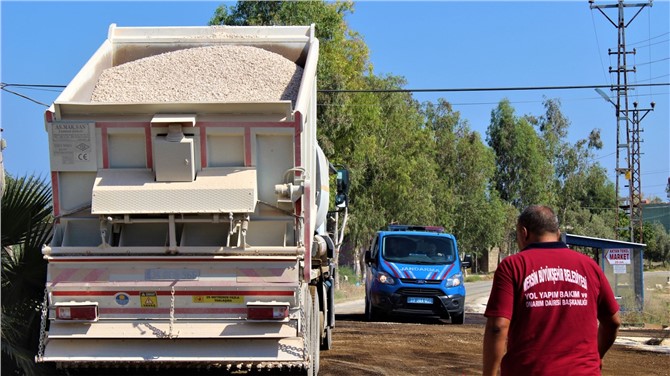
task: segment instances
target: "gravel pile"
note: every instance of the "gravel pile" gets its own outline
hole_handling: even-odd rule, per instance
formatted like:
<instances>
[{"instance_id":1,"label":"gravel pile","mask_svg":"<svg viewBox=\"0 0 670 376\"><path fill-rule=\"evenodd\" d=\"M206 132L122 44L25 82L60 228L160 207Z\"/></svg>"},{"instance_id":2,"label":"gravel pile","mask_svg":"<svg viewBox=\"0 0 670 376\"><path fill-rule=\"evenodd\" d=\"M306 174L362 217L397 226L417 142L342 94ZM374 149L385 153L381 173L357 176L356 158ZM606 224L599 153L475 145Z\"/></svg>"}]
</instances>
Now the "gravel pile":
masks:
<instances>
[{"instance_id":1,"label":"gravel pile","mask_svg":"<svg viewBox=\"0 0 670 376\"><path fill-rule=\"evenodd\" d=\"M300 66L278 54L257 47L228 45L219 45L180 50L144 58L107 69L100 76L92 94L91 102L104 103L196 102L262 102L282 100L296 100L303 71Z\"/></svg>"}]
</instances>

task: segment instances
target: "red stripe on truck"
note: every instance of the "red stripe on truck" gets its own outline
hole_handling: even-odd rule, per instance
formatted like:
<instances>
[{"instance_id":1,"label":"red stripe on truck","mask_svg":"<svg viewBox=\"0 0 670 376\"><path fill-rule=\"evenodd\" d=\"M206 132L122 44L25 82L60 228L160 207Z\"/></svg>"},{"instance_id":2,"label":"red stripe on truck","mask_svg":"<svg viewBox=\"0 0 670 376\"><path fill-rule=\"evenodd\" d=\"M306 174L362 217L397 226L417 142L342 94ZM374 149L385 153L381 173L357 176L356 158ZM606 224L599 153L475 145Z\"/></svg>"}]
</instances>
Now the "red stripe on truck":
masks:
<instances>
[{"instance_id":1,"label":"red stripe on truck","mask_svg":"<svg viewBox=\"0 0 670 376\"><path fill-rule=\"evenodd\" d=\"M152 169L153 167L153 148L152 150L153 145L151 133L151 128L149 123L145 127L145 141L146 149L145 147L146 155L146 164L147 168Z\"/></svg>"},{"instance_id":2,"label":"red stripe on truck","mask_svg":"<svg viewBox=\"0 0 670 376\"><path fill-rule=\"evenodd\" d=\"M58 172L54 171L51 172L52 190L53 212L55 217L59 217L60 213L60 202L59 191L58 176Z\"/></svg>"},{"instance_id":3,"label":"red stripe on truck","mask_svg":"<svg viewBox=\"0 0 670 376\"><path fill-rule=\"evenodd\" d=\"M252 146L251 132L251 128L247 127L245 127L244 132L244 139L245 157L244 155L245 161L245 167L249 167L253 166L251 144Z\"/></svg>"},{"instance_id":4,"label":"red stripe on truck","mask_svg":"<svg viewBox=\"0 0 670 376\"><path fill-rule=\"evenodd\" d=\"M103 169L108 169L109 167L109 148L108 129L105 125L100 127L101 131L101 141L102 153L103 165Z\"/></svg>"},{"instance_id":5,"label":"red stripe on truck","mask_svg":"<svg viewBox=\"0 0 670 376\"><path fill-rule=\"evenodd\" d=\"M247 307L241 308L179 308L175 307L174 312L176 314L247 314ZM170 308L99 308L99 313L102 314L170 314Z\"/></svg>"},{"instance_id":6,"label":"red stripe on truck","mask_svg":"<svg viewBox=\"0 0 670 376\"><path fill-rule=\"evenodd\" d=\"M164 256L152 258L142 257L144 258L122 258L110 256L106 258L93 258L89 257L83 258L69 257L65 259L55 258L49 260L50 263L73 263L96 262L181 262L179 263L188 262L280 262L284 263L296 261L294 259L259 259L237 258L228 257L208 258L198 258L178 257L180 258Z\"/></svg>"},{"instance_id":7,"label":"red stripe on truck","mask_svg":"<svg viewBox=\"0 0 670 376\"><path fill-rule=\"evenodd\" d=\"M218 291L206 290L204 291L175 291L173 295L178 296L205 295L209 296L218 295L260 296L293 296L294 292L290 290L278 291ZM120 290L104 291L100 290L96 291L91 290L87 291L53 291L52 296L115 296ZM171 296L173 292L165 290L166 291L155 291L157 295ZM122 290L129 295L138 295L142 292L147 292L138 290L134 291Z\"/></svg>"}]
</instances>

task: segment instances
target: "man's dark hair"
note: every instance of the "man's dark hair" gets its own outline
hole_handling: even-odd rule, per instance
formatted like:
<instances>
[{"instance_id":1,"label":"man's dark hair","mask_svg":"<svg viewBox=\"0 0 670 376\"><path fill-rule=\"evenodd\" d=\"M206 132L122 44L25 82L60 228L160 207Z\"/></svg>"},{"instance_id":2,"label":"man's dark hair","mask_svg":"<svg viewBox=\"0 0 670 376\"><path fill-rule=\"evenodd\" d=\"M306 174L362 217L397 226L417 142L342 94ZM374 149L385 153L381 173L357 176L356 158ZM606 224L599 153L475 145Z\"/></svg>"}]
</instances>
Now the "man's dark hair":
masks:
<instances>
[{"instance_id":1,"label":"man's dark hair","mask_svg":"<svg viewBox=\"0 0 670 376\"><path fill-rule=\"evenodd\" d=\"M524 210L520 215L517 222L531 233L541 235L545 233L557 233L559 230L559 226L558 219L554 212L550 207L541 205L531 205Z\"/></svg>"}]
</instances>

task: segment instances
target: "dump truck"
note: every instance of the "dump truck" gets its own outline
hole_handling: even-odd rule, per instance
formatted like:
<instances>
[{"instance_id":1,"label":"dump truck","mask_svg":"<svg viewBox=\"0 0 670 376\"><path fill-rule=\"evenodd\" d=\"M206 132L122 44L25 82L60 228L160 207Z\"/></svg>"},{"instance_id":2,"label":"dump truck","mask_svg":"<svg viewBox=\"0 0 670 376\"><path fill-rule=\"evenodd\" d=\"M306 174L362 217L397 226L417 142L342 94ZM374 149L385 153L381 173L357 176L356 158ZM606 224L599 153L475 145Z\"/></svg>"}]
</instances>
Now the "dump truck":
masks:
<instances>
[{"instance_id":1,"label":"dump truck","mask_svg":"<svg viewBox=\"0 0 670 376\"><path fill-rule=\"evenodd\" d=\"M317 142L316 70L320 45L313 26L250 27L240 26L168 27L120 27L112 23L106 39L45 113L45 127L48 134L55 223L53 240L41 250L48 264L37 362L51 362L62 368L107 368L216 367L231 372L284 370L296 374L317 375L320 351L332 347L335 266L332 260L341 245L347 218L349 171L329 163ZM337 188L333 198L330 193L331 184Z\"/></svg>"}]
</instances>

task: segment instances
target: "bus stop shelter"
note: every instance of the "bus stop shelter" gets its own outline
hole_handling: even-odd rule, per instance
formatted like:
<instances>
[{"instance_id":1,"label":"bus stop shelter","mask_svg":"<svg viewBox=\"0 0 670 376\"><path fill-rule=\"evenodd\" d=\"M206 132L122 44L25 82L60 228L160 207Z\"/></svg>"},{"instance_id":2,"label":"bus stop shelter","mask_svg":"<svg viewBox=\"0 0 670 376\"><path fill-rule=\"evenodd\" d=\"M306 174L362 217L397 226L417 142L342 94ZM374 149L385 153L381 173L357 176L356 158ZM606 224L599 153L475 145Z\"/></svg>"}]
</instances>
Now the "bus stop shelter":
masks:
<instances>
[{"instance_id":1,"label":"bus stop shelter","mask_svg":"<svg viewBox=\"0 0 670 376\"><path fill-rule=\"evenodd\" d=\"M622 311L643 311L644 297L643 258L643 250L646 244L568 234L562 234L562 240L569 246L589 247L596 250L596 260L604 272L608 280Z\"/></svg>"}]
</instances>

